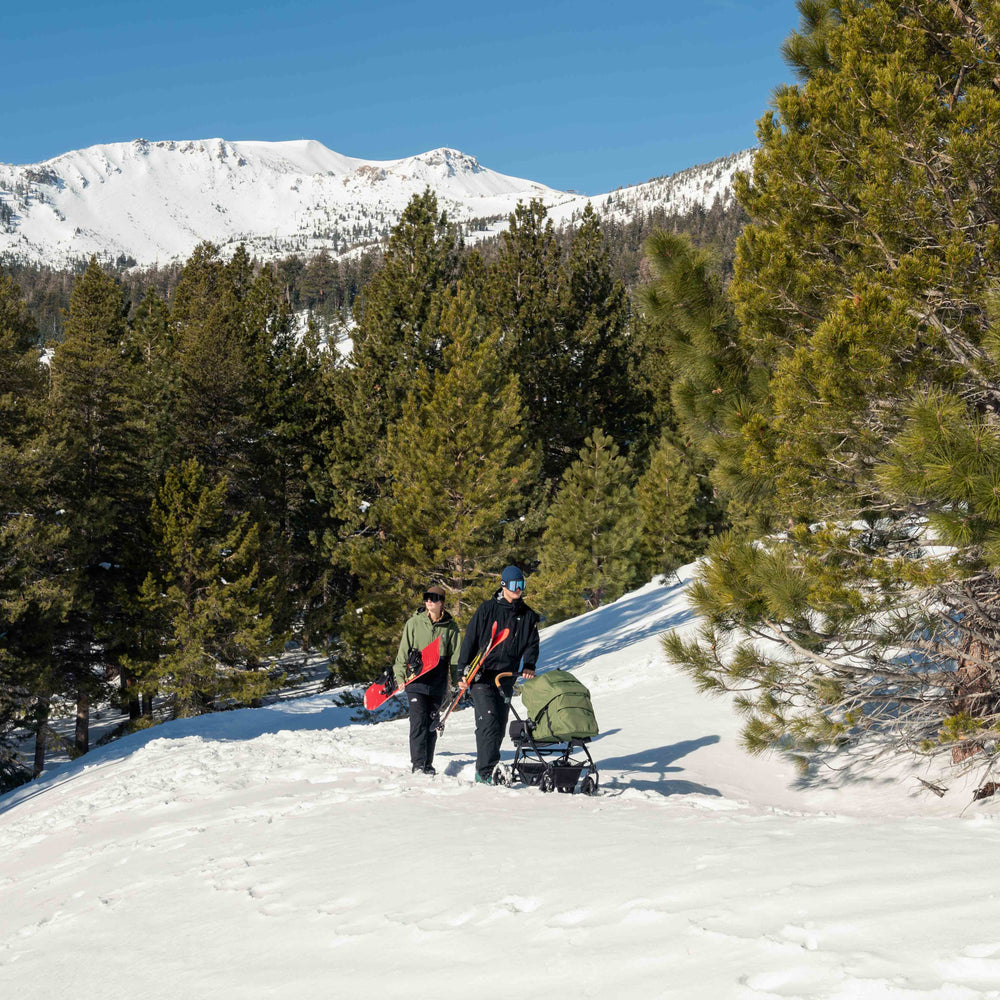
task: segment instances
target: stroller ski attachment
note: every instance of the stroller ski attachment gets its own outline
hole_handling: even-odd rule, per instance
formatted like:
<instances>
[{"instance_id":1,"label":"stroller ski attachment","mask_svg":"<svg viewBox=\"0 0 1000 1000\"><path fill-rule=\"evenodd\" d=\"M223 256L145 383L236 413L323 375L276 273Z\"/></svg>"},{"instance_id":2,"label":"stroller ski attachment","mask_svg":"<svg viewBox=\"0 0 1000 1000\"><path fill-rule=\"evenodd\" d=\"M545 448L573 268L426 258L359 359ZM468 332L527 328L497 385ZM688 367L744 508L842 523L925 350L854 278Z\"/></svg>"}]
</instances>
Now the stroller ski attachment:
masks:
<instances>
[{"instance_id":1,"label":"stroller ski attachment","mask_svg":"<svg viewBox=\"0 0 1000 1000\"><path fill-rule=\"evenodd\" d=\"M584 794L596 794L600 775L587 745L598 730L586 687L566 671L552 671L525 681L522 698L530 718L522 720L508 697L504 697L514 717L509 726L509 734L514 746L514 758L509 764L501 762L495 766L492 777L493 784L510 786L517 782L539 787L542 792L574 793L578 788ZM504 673L494 678L497 689L502 692L500 681L512 673Z\"/></svg>"}]
</instances>

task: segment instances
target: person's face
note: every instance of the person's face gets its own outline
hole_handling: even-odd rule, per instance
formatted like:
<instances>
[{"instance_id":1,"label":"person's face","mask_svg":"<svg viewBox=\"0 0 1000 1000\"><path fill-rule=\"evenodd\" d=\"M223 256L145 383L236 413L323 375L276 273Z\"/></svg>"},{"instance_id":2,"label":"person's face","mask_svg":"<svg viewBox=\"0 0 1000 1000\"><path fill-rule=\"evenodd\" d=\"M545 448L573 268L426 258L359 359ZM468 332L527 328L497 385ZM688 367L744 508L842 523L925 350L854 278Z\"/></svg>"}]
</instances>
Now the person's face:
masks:
<instances>
[{"instance_id":1,"label":"person's face","mask_svg":"<svg viewBox=\"0 0 1000 1000\"><path fill-rule=\"evenodd\" d=\"M508 602L512 602L523 595L524 589L524 580L518 581L510 581L510 584L501 582L502 595Z\"/></svg>"},{"instance_id":2,"label":"person's face","mask_svg":"<svg viewBox=\"0 0 1000 1000\"><path fill-rule=\"evenodd\" d=\"M424 594L425 608L428 614L434 619L438 618L442 613L444 605L444 596L428 592Z\"/></svg>"}]
</instances>

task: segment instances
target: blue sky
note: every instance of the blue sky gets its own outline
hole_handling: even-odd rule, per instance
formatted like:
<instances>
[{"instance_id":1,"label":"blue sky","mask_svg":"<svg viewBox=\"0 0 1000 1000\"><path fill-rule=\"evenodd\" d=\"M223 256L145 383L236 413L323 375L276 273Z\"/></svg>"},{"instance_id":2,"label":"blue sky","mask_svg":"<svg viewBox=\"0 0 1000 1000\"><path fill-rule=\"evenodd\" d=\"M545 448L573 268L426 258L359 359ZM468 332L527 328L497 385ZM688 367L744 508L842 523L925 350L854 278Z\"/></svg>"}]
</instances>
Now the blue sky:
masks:
<instances>
[{"instance_id":1,"label":"blue sky","mask_svg":"<svg viewBox=\"0 0 1000 1000\"><path fill-rule=\"evenodd\" d=\"M659 0L632 0L619 6L587 0L548 2L366 2L175 2L154 7L111 0L69 4L56 0L39 8L17 3L3 15L3 67L0 82L0 163L31 163L88 145L135 139L316 139L342 154L372 159L395 159L440 146L457 147L497 171L592 195L707 161L754 144L755 121L768 109L774 86L792 79L778 52L780 43L799 21L793 0Z\"/></svg>"}]
</instances>

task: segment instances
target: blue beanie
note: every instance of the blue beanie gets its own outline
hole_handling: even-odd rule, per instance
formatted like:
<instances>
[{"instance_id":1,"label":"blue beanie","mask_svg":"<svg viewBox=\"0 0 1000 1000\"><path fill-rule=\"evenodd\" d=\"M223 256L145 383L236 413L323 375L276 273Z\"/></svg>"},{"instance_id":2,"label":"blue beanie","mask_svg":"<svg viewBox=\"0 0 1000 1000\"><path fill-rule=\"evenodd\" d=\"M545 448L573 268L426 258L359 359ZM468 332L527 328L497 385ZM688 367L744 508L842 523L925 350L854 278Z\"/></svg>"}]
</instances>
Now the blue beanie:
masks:
<instances>
[{"instance_id":1,"label":"blue beanie","mask_svg":"<svg viewBox=\"0 0 1000 1000\"><path fill-rule=\"evenodd\" d=\"M502 571L501 580L502 584L507 585L513 582L517 581L523 584L524 576L520 568L514 565L509 565Z\"/></svg>"}]
</instances>

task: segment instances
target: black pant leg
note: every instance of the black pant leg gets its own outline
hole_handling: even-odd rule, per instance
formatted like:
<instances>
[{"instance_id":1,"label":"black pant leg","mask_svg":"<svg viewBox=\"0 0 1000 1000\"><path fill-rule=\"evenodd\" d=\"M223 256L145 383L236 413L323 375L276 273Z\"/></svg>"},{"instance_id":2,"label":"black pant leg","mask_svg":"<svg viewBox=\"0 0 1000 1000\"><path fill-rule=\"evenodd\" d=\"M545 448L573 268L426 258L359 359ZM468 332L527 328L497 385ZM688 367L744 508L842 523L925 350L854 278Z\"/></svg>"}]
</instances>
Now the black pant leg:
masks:
<instances>
[{"instance_id":1,"label":"black pant leg","mask_svg":"<svg viewBox=\"0 0 1000 1000\"><path fill-rule=\"evenodd\" d=\"M509 705L504 696L508 699L513 688L514 677L502 680L503 695L491 684L473 684L470 689L475 709L477 756L476 766L478 773L484 777L490 776L495 766L500 761L500 749L509 712Z\"/></svg>"},{"instance_id":2,"label":"black pant leg","mask_svg":"<svg viewBox=\"0 0 1000 1000\"><path fill-rule=\"evenodd\" d=\"M434 726L437 722L439 703L432 695L412 692L408 697L410 727L409 742L411 765L422 769L432 764L437 735Z\"/></svg>"},{"instance_id":3,"label":"black pant leg","mask_svg":"<svg viewBox=\"0 0 1000 1000\"><path fill-rule=\"evenodd\" d=\"M502 680L500 684L501 690L498 694L499 712L499 716L500 722L499 726L500 738L497 747L497 758L499 761L499 748L507 731L507 726L510 710L510 700L512 696L516 680L516 676L511 676Z\"/></svg>"}]
</instances>

